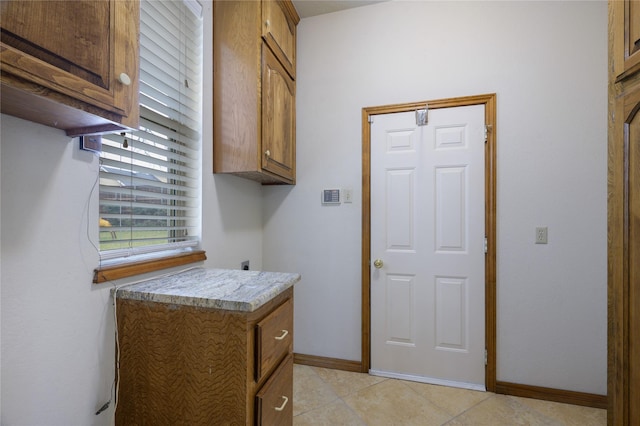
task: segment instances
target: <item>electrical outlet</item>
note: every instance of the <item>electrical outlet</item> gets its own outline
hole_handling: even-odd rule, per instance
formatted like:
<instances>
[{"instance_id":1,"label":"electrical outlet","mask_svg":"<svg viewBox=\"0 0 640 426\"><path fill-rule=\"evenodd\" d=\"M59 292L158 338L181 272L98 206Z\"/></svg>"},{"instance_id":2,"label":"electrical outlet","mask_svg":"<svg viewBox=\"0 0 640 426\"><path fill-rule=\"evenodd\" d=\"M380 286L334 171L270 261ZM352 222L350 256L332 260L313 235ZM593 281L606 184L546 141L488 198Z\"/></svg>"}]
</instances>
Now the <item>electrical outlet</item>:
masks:
<instances>
[{"instance_id":1,"label":"electrical outlet","mask_svg":"<svg viewBox=\"0 0 640 426\"><path fill-rule=\"evenodd\" d=\"M248 260L241 262L241 270L247 270L247 272L250 268L250 264L249 260Z\"/></svg>"},{"instance_id":2,"label":"electrical outlet","mask_svg":"<svg viewBox=\"0 0 640 426\"><path fill-rule=\"evenodd\" d=\"M547 244L548 242L548 228L546 227L538 227L536 228L536 232L535 243L538 244Z\"/></svg>"}]
</instances>

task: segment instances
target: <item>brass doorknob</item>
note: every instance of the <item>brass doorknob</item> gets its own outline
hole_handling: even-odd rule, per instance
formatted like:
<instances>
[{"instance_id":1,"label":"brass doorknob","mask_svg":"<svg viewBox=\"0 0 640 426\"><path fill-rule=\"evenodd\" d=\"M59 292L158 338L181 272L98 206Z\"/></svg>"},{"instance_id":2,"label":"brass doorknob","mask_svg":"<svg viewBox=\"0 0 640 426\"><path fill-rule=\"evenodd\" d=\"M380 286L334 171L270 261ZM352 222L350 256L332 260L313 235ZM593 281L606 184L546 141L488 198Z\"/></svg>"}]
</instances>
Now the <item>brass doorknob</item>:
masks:
<instances>
[{"instance_id":1,"label":"brass doorknob","mask_svg":"<svg viewBox=\"0 0 640 426\"><path fill-rule=\"evenodd\" d=\"M384 264L382 260L380 259L376 259L374 262L374 267L378 269L382 268L383 264Z\"/></svg>"},{"instance_id":2,"label":"brass doorknob","mask_svg":"<svg viewBox=\"0 0 640 426\"><path fill-rule=\"evenodd\" d=\"M270 150L266 150L265 152L265 156L268 157L272 156L271 155Z\"/></svg>"}]
</instances>

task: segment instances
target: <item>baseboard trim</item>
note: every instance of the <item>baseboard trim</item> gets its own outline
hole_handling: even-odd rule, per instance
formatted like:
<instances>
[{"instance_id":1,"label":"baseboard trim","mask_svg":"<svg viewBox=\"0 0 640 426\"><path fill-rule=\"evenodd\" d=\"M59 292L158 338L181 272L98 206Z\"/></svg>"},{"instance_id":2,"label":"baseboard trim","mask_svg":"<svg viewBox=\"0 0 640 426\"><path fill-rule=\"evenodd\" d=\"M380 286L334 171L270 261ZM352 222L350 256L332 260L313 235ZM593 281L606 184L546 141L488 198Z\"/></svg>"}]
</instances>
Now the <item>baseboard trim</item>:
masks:
<instances>
[{"instance_id":1,"label":"baseboard trim","mask_svg":"<svg viewBox=\"0 0 640 426\"><path fill-rule=\"evenodd\" d=\"M496 383L496 393L514 396L524 397L576 405L605 409L607 408L607 396L566 390L542 387L498 381Z\"/></svg>"},{"instance_id":2,"label":"baseboard trim","mask_svg":"<svg viewBox=\"0 0 640 426\"><path fill-rule=\"evenodd\" d=\"M340 370L354 372L362 372L362 363L358 361L354 361L318 356L294 353L294 362L295 364Z\"/></svg>"}]
</instances>

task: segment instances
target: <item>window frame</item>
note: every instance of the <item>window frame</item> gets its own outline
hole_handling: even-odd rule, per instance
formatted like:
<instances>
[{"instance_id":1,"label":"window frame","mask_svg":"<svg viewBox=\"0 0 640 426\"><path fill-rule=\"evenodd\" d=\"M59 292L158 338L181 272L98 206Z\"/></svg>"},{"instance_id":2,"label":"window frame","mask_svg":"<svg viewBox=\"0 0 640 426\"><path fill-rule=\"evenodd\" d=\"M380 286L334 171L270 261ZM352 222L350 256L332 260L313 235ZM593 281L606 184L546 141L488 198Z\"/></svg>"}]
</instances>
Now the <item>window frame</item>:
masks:
<instances>
[{"instance_id":1,"label":"window frame","mask_svg":"<svg viewBox=\"0 0 640 426\"><path fill-rule=\"evenodd\" d=\"M97 284L161 270L203 261L207 259L205 251L200 249L201 243L201 231L197 239L197 245L181 250L177 244L175 249L171 248L164 251L160 250L144 255L124 255L117 257L111 261L104 261L102 253L108 253L110 250L100 251L101 257L100 265L94 269L93 283ZM184 5L196 15L200 12L201 20L203 9L201 3L199 11L194 0L183 0ZM197 196L200 225L201 230L202 210L202 182L200 177L200 190ZM200 158L195 161L200 161L200 176L202 171L202 135L200 135ZM202 115L202 98L199 106ZM203 117L201 116L200 127L203 122ZM201 28L204 32L204 21ZM203 59L200 67L204 67ZM200 69L201 77L204 70ZM200 48L205 48L201 44Z\"/></svg>"}]
</instances>

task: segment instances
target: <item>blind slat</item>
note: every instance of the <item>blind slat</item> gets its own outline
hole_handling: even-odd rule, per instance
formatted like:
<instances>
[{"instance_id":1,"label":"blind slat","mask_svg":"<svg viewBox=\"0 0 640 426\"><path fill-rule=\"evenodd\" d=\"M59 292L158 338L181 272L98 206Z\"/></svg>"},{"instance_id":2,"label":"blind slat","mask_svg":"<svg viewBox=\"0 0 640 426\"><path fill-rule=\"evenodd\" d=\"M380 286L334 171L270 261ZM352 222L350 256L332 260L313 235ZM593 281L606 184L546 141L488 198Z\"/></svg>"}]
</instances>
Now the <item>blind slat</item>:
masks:
<instances>
[{"instance_id":1,"label":"blind slat","mask_svg":"<svg viewBox=\"0 0 640 426\"><path fill-rule=\"evenodd\" d=\"M128 166L130 171L132 170L134 175L119 173L115 170L108 171L104 170L101 176L108 179L123 183L118 185L110 184L105 180L104 186L130 186L134 184L145 185L154 185L160 187L167 187L170 189L177 189L179 185L188 188L198 188L198 176L195 174L197 170L175 164L170 164L164 169L155 169L141 165L129 166L129 157L123 163L116 158L112 159L105 156L102 169L109 167L113 169L119 168L123 169ZM149 179L150 175L156 179Z\"/></svg>"}]
</instances>

